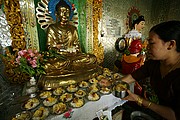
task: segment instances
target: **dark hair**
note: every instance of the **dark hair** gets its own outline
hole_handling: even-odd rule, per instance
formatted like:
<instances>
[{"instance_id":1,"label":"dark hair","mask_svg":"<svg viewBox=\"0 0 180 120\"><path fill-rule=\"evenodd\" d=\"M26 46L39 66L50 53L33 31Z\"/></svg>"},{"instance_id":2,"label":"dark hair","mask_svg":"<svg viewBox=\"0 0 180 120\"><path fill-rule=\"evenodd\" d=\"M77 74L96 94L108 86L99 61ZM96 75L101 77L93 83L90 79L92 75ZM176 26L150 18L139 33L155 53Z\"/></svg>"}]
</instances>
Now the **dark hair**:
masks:
<instances>
[{"instance_id":1,"label":"dark hair","mask_svg":"<svg viewBox=\"0 0 180 120\"><path fill-rule=\"evenodd\" d=\"M165 42L167 42L171 40L175 40L176 42L176 48L177 52L180 52L180 21L176 21L175 20L171 21L163 22L155 26L150 29L150 32L152 32L156 33L159 37L161 39Z\"/></svg>"},{"instance_id":2,"label":"dark hair","mask_svg":"<svg viewBox=\"0 0 180 120\"><path fill-rule=\"evenodd\" d=\"M140 15L142 16L140 16L135 20L133 20L132 27L133 29L135 26L135 24L139 24L141 21L145 21L144 16Z\"/></svg>"}]
</instances>

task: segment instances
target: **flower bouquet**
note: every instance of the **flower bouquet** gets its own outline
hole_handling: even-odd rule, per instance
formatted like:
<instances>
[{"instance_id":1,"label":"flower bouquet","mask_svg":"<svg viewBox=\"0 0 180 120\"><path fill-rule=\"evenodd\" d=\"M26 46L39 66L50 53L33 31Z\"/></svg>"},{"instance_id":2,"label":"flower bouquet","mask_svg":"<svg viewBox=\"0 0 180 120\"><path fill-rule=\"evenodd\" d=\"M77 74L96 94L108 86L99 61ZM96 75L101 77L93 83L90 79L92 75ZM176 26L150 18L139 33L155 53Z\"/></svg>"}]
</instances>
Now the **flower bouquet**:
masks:
<instances>
[{"instance_id":1,"label":"flower bouquet","mask_svg":"<svg viewBox=\"0 0 180 120\"><path fill-rule=\"evenodd\" d=\"M41 54L36 50L30 49L26 49L28 50L22 50L18 52L18 55L16 59L16 63L18 64L21 71L22 72L26 73L27 74L31 77L36 77L42 74L45 74L44 67L42 63L43 63L43 59Z\"/></svg>"}]
</instances>

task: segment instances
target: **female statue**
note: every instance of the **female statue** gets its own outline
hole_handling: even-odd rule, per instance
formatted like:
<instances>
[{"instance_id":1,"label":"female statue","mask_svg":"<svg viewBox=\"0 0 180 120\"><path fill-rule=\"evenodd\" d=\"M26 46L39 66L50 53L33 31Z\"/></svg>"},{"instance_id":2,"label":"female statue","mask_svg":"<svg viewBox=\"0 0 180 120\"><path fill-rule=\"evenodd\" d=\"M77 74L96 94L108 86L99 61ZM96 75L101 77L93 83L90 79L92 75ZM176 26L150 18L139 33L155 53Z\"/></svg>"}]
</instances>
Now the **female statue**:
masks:
<instances>
[{"instance_id":1,"label":"female statue","mask_svg":"<svg viewBox=\"0 0 180 120\"><path fill-rule=\"evenodd\" d=\"M140 16L135 20L134 20L132 24L132 29L127 33L129 34L125 34L125 37L127 41L128 45L129 46L132 41L133 40L137 39L141 39L142 41L142 33L141 32L145 25L145 21L144 16Z\"/></svg>"}]
</instances>

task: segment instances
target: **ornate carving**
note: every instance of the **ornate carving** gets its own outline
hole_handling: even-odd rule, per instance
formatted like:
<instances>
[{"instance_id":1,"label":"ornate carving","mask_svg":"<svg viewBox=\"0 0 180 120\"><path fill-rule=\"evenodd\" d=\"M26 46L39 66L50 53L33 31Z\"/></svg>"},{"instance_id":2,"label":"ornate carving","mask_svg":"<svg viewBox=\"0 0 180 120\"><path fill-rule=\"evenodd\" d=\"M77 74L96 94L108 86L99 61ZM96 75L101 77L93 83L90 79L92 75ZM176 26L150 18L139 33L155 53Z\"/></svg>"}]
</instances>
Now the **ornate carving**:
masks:
<instances>
[{"instance_id":1,"label":"ornate carving","mask_svg":"<svg viewBox=\"0 0 180 120\"><path fill-rule=\"evenodd\" d=\"M93 0L87 0L86 5L86 40L87 44L86 42L87 46L87 52L92 53L93 51L93 18L92 20L93 12Z\"/></svg>"},{"instance_id":2,"label":"ornate carving","mask_svg":"<svg viewBox=\"0 0 180 120\"><path fill-rule=\"evenodd\" d=\"M93 0L93 38L94 36L93 43L93 52L94 54L97 58L98 63L101 64L103 62L104 58L104 49L101 43L99 43L98 36L99 33L98 28L98 24L100 20L102 17L102 0Z\"/></svg>"},{"instance_id":3,"label":"ornate carving","mask_svg":"<svg viewBox=\"0 0 180 120\"><path fill-rule=\"evenodd\" d=\"M127 17L126 25L127 29L128 32L130 29L131 29L133 21L137 19L140 15L140 10L137 9L139 8L137 8L133 6L132 6L129 11Z\"/></svg>"},{"instance_id":4,"label":"ornate carving","mask_svg":"<svg viewBox=\"0 0 180 120\"><path fill-rule=\"evenodd\" d=\"M10 32L12 41L12 45L13 51L17 52L22 49L25 49L26 45L24 31L22 23L21 15L20 10L19 0L4 0L4 9L6 16L7 21L10 27Z\"/></svg>"},{"instance_id":5,"label":"ornate carving","mask_svg":"<svg viewBox=\"0 0 180 120\"><path fill-rule=\"evenodd\" d=\"M10 31L12 42L11 48L12 46L12 51L11 51L7 48L6 52L7 56L8 57L3 58L4 64L5 64L5 68L4 72L8 75L8 79L13 83L21 83L25 81L26 80L28 80L29 76L20 72L19 71L15 63L14 62L17 55L17 52L22 49L25 49L26 47L25 37L24 32L21 15L20 10L19 0L4 0L4 9L6 17L7 22L10 27ZM13 52L14 54L10 53Z\"/></svg>"},{"instance_id":6,"label":"ornate carving","mask_svg":"<svg viewBox=\"0 0 180 120\"><path fill-rule=\"evenodd\" d=\"M39 43L38 34L36 20L35 9L34 0L21 0L19 1L20 3L21 17L23 26L25 33L26 48L30 48L39 50Z\"/></svg>"}]
</instances>

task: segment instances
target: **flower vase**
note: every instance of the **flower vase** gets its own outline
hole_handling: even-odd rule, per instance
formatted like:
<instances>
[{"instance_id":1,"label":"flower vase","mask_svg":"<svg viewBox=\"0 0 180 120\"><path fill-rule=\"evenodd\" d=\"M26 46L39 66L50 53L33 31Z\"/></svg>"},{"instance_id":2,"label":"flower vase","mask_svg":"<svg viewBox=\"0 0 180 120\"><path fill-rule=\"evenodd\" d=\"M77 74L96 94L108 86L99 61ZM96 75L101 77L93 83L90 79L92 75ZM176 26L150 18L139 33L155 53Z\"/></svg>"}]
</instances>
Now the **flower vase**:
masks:
<instances>
[{"instance_id":1,"label":"flower vase","mask_svg":"<svg viewBox=\"0 0 180 120\"><path fill-rule=\"evenodd\" d=\"M37 86L36 81L34 77L32 77L31 76L30 81L27 82L26 91L27 94L31 96L29 97L32 98L36 96L37 88Z\"/></svg>"}]
</instances>

